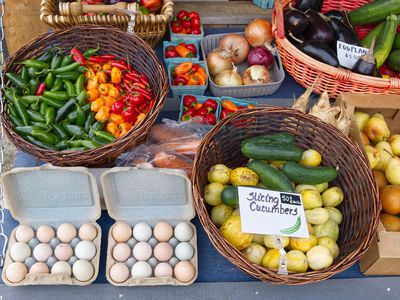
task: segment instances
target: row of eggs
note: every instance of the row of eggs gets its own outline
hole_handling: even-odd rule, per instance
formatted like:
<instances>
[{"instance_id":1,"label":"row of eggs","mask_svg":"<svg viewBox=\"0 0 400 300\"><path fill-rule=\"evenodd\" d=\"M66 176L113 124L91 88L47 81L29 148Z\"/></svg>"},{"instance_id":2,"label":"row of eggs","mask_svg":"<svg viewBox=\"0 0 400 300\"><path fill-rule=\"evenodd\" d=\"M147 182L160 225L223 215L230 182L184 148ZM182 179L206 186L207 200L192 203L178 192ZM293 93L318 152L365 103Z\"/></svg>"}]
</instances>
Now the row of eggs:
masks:
<instances>
[{"instance_id":1,"label":"row of eggs","mask_svg":"<svg viewBox=\"0 0 400 300\"><path fill-rule=\"evenodd\" d=\"M67 223L63 223L55 229L48 225L42 225L37 228L36 232L30 226L24 225L19 225L15 232L15 238L17 242L12 245L9 252L13 262L9 265L5 271L5 276L10 282L15 283L22 281L28 274L56 274L65 273L80 281L88 281L94 276L94 267L90 262L96 254L96 247L92 241L97 237L97 228L91 224L84 224L77 230L74 225Z\"/></svg>"},{"instance_id":2,"label":"row of eggs","mask_svg":"<svg viewBox=\"0 0 400 300\"><path fill-rule=\"evenodd\" d=\"M173 277L182 282L188 282L194 278L195 274L195 269L193 265L190 261L194 255L194 248L189 242L193 237L193 228L186 222L182 222L178 224L173 228L168 222L160 222L155 225L153 229L147 224L143 222L135 224L133 228L128 224L124 222L119 222L114 225L111 233L112 237L117 243L112 250L112 256L116 262L110 269L109 275L114 282L121 283L129 279L130 275L132 279L155 277Z\"/></svg>"}]
</instances>

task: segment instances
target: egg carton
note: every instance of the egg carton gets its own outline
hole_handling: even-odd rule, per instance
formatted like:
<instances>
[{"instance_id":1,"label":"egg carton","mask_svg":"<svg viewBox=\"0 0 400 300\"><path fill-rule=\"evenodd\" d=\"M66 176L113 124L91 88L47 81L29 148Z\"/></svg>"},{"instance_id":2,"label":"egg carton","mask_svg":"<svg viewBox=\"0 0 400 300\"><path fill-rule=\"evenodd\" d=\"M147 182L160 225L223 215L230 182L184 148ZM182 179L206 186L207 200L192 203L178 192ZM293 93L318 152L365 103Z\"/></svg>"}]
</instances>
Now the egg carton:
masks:
<instances>
[{"instance_id":1,"label":"egg carton","mask_svg":"<svg viewBox=\"0 0 400 300\"><path fill-rule=\"evenodd\" d=\"M79 167L60 168L49 165L44 165L36 168L17 168L5 174L2 178L4 188L5 200L13 218L23 225L28 225L36 231L40 225L49 225L55 229L62 223L70 223L77 229L84 224L92 224L97 230L97 236L92 242L96 248L96 254L90 261L94 269L94 275L87 281L80 281L67 273L55 274L27 274L23 280L18 282L11 282L6 276L6 270L13 261L10 254L10 250L17 241L16 236L17 227L11 233L6 254L2 277L6 285L12 286L35 285L64 285L85 286L93 282L98 276L99 267L101 236L101 227L95 222L101 215L99 195L95 177L87 168Z\"/></svg>"},{"instance_id":2,"label":"egg carton","mask_svg":"<svg viewBox=\"0 0 400 300\"><path fill-rule=\"evenodd\" d=\"M114 168L102 174L101 179L101 184L103 189L104 199L109 215L118 222L109 228L108 239L106 269L106 276L109 282L116 286L139 286L172 285L183 286L192 284L196 280L198 273L197 234L195 226L190 221L195 215L192 196L191 183L185 172L181 170L173 169L155 169L129 168ZM179 222L187 222L192 229L193 235L189 242L193 248L194 252L192 257L189 261L195 269L195 273L192 279L186 282L182 282L178 280L174 276L160 277L155 277L137 278L133 279L130 273L128 280L121 283L114 281L110 275L110 269L117 262L113 257L113 249L117 243L112 234L114 227L119 223L124 222L130 225L131 229L137 223L142 222L147 224L154 228L155 224L164 221L175 227Z\"/></svg>"}]
</instances>

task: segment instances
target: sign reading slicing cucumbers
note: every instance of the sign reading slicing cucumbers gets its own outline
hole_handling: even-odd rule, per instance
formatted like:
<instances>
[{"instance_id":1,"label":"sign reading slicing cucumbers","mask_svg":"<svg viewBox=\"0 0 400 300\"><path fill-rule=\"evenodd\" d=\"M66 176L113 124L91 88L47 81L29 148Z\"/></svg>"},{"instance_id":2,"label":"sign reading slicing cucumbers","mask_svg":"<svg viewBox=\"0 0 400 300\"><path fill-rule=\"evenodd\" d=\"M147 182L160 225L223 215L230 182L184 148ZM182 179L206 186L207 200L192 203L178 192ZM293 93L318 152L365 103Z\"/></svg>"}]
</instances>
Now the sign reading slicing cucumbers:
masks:
<instances>
[{"instance_id":1,"label":"sign reading slicing cucumbers","mask_svg":"<svg viewBox=\"0 0 400 300\"><path fill-rule=\"evenodd\" d=\"M265 234L295 237L301 237L308 238L309 234L304 210L302 200L300 194L281 192L252 187L238 187L239 205L241 221L242 231L246 233Z\"/></svg>"}]
</instances>

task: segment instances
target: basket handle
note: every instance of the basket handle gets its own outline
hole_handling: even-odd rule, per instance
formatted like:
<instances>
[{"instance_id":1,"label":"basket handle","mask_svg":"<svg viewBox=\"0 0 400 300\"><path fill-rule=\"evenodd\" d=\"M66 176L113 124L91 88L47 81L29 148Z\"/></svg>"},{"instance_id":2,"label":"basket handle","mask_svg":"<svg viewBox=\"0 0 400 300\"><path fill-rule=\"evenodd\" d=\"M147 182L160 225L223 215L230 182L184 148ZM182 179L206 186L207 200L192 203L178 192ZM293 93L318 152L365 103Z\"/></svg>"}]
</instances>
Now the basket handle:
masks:
<instances>
[{"instance_id":1,"label":"basket handle","mask_svg":"<svg viewBox=\"0 0 400 300\"><path fill-rule=\"evenodd\" d=\"M277 0L275 1L274 2L274 8L272 16L272 32L275 37L281 39L285 39L284 23L283 8L281 2L281 0Z\"/></svg>"},{"instance_id":2,"label":"basket handle","mask_svg":"<svg viewBox=\"0 0 400 300\"><path fill-rule=\"evenodd\" d=\"M79 2L69 2L67 3L60 3L59 8L60 14L64 16L79 16L85 13L104 13L109 14L114 13L123 15L125 14L118 9L126 9L131 10L136 7L136 3L130 4L123 2L119 2L115 4L111 5L86 5Z\"/></svg>"}]
</instances>

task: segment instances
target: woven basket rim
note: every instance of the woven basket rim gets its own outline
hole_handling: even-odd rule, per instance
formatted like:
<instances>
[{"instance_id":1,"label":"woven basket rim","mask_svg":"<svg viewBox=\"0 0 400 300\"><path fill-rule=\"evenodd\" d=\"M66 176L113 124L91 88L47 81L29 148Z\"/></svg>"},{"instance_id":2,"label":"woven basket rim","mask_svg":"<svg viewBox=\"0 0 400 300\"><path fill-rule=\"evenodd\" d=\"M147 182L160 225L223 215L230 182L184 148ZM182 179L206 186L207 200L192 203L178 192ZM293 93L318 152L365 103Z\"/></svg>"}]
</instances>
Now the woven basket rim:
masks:
<instances>
[{"instance_id":1,"label":"woven basket rim","mask_svg":"<svg viewBox=\"0 0 400 300\"><path fill-rule=\"evenodd\" d=\"M358 158L364 167L368 172L369 179L374 182L372 171L371 171L366 157L358 145L347 137L341 132L331 125L322 122L316 117L289 108L283 107L262 105L255 108L249 108L241 110L220 121L206 136L199 145L197 154L194 161L192 172L192 187L193 191L195 208L201 223L212 243L219 253L246 273L257 278L272 284L277 284L300 285L324 280L352 266L368 249L375 237L379 222L380 203L376 184L371 186L371 190L373 201L370 205L373 205L374 217L370 224L368 235L364 241L357 249L353 249L346 259L337 262L328 268L320 271L309 271L305 273L290 273L286 276L277 274L275 271L255 265L246 260L239 250L235 249L232 245L223 238L218 229L212 222L207 211L204 213L205 206L203 198L201 194L199 180L197 172L205 172L197 167L201 159L201 155L206 145L211 143L214 136L224 127L235 120L254 112L261 114L272 114L283 113L290 117L296 117L300 118L304 121L319 123L323 127L336 132L342 140L344 140ZM235 254L235 257L227 253L226 249Z\"/></svg>"},{"instance_id":2,"label":"woven basket rim","mask_svg":"<svg viewBox=\"0 0 400 300\"><path fill-rule=\"evenodd\" d=\"M80 25L52 32L44 33L31 40L22 46L14 53L6 59L3 71L5 73L11 68L15 58L28 49L33 47L37 44L43 44L57 37L81 31L110 31L121 36L125 39L129 39L138 41L143 49L148 55L148 59L153 59L157 66L157 71L160 75L159 86L160 95L155 104L146 115L146 117L137 124L134 129L130 130L126 135L112 142L97 148L78 151L57 151L44 149L31 144L14 131L13 127L10 122L5 109L1 115L2 122L5 126L6 132L9 138L16 146L23 145L29 149L33 149L34 152L43 154L40 159L47 158L53 162L65 162L71 159L77 159L89 156L94 157L108 151L110 152L122 146L135 139L147 134L148 129L154 122L165 103L168 91L168 82L166 73L164 68L156 56L152 48L142 39L136 35L131 35L113 26L87 25ZM6 78L5 85L9 82Z\"/></svg>"}]
</instances>

